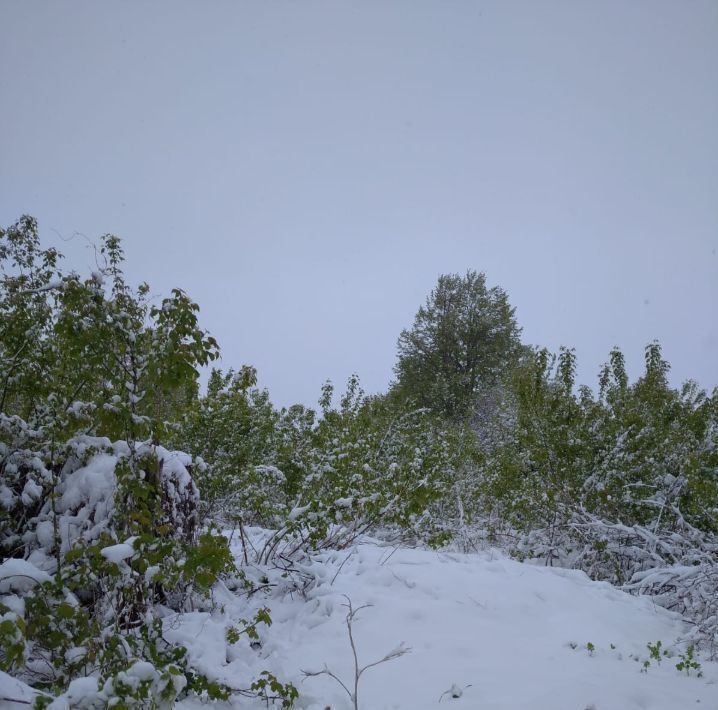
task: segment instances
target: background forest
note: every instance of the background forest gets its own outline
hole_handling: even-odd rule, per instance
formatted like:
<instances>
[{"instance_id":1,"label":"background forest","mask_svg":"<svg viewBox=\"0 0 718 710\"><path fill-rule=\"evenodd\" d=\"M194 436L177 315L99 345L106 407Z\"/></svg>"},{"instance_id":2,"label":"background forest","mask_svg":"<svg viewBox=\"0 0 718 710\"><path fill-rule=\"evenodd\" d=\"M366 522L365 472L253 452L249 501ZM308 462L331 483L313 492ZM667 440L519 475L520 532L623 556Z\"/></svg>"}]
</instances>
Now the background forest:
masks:
<instances>
[{"instance_id":1,"label":"background forest","mask_svg":"<svg viewBox=\"0 0 718 710\"><path fill-rule=\"evenodd\" d=\"M0 232L0 587L0 668L37 689L37 707L63 700L67 707L161 707L190 694L217 700L236 694L262 697L290 708L297 696L296 688L267 672L234 687L210 679L189 663L182 646L164 639L162 620L171 610L214 609L217 584L238 594L301 592L314 582L304 563L326 550L342 550L368 535L406 546L430 546L467 552L493 547L531 563L574 568L686 615L693 627L686 642L715 658L718 647L718 392L708 394L692 381L677 389L668 384L669 365L656 341L646 345L644 374L630 382L621 349L611 350L593 388L575 382L576 358L570 346L555 353L524 343L508 294L477 272L441 276L413 321L399 336L394 380L387 393L366 396L356 375L339 392L328 382L318 394L318 407L275 407L252 366L212 371L205 391L199 391L199 371L219 358L219 344L199 325L197 305L179 288L157 303L145 283L136 288L125 282L120 240L108 235L97 249L97 271L85 276L63 268L62 255L41 245L35 220L27 216ZM270 616L262 611L228 631L228 644L251 643ZM228 536L241 539L242 557L237 565L228 551Z\"/></svg>"}]
</instances>

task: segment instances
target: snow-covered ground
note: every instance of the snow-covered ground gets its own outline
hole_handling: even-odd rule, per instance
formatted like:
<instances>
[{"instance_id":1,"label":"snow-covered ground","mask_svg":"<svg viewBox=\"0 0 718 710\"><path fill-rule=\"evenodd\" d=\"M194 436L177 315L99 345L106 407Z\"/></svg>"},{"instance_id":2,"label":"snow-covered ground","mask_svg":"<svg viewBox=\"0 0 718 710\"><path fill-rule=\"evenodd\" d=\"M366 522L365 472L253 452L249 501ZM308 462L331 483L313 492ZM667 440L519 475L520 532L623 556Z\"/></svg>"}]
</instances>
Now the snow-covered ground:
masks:
<instances>
[{"instance_id":1,"label":"snow-covered ground","mask_svg":"<svg viewBox=\"0 0 718 710\"><path fill-rule=\"evenodd\" d=\"M262 648L250 648L246 639L228 650L224 639L229 615L249 616L246 604L220 595L226 614L193 613L169 624L171 637L185 642L199 665L236 687L248 673L268 669L284 680L292 680L302 693L297 707L311 710L351 708L346 692L328 675L303 679L301 670L317 671L326 666L352 688L353 660L345 623L345 594L355 606L372 604L358 613L353 630L361 666L377 660L403 642L412 649L408 654L365 671L359 686L359 703L363 710L427 710L449 706L477 710L677 710L718 708L718 664L702 661L703 678L679 673L675 667L684 646L675 646L659 666L654 660L646 673L640 671L649 654L646 643L660 641L669 648L684 629L679 617L654 606L649 598L632 597L604 583L591 582L583 573L518 563L496 553L465 555L382 547L368 543L349 551L327 554L313 567L322 579L307 595L274 599L253 595L252 604L270 607L274 626L261 630ZM181 705L186 710L207 706L186 699ZM244 701L236 706L256 707Z\"/></svg>"},{"instance_id":2,"label":"snow-covered ground","mask_svg":"<svg viewBox=\"0 0 718 710\"><path fill-rule=\"evenodd\" d=\"M680 618L654 605L649 597L632 597L604 583L592 582L581 572L518 563L498 553L463 555L412 549L394 549L367 542L351 550L320 555L306 569L318 578L306 594L253 594L249 600L224 588L215 594L215 610L166 617L165 636L186 646L194 663L209 676L242 689L264 669L297 686L301 693L297 707L306 710L344 710L354 707L338 682L325 674L306 677L301 672L329 670L353 691L354 663L346 625L347 598L355 608L368 604L354 618L353 631L360 666L373 663L403 644L411 651L367 670L359 684L359 707L363 710L425 710L451 707L478 710L716 710L718 706L718 664L701 659L703 677L678 672L675 666L686 646L673 643L686 630ZM250 645L246 637L229 646L227 628L239 627L263 606L269 607L274 625L259 627L261 642ZM8 702L7 698L30 702L33 690L0 672L0 707L20 710L28 705ZM659 663L650 659L647 644L659 641L671 652ZM252 709L266 707L262 702L242 698L220 706ZM182 710L207 710L208 705L194 698L178 703ZM265 572L256 569L257 580ZM646 659L651 665L642 672Z\"/></svg>"}]
</instances>

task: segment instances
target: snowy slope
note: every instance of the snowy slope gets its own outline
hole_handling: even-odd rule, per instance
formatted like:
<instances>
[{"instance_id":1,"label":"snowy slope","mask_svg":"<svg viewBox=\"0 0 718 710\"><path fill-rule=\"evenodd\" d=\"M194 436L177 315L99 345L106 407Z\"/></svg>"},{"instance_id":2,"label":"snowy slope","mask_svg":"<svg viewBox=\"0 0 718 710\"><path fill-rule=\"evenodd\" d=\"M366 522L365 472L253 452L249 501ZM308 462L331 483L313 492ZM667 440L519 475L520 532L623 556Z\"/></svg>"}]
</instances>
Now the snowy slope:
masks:
<instances>
[{"instance_id":1,"label":"snowy slope","mask_svg":"<svg viewBox=\"0 0 718 710\"><path fill-rule=\"evenodd\" d=\"M197 661L235 686L251 670L269 669L285 680L292 680L302 692L299 707L314 710L351 708L346 692L327 675L303 679L299 669L318 670L325 665L350 686L354 673L345 623L344 594L356 605L373 604L359 613L353 629L361 665L379 659L402 642L413 648L409 654L366 671L358 690L362 710L420 710L450 707L483 710L634 710L683 710L696 707L718 709L718 664L702 661L703 678L683 676L674 668L678 658L669 658L641 673L642 662L648 657L646 643L660 641L669 646L684 630L680 619L644 598L631 597L604 583L591 582L583 573L518 563L497 554L463 555L406 549L394 550L365 543L351 552L327 554L316 568L324 580L310 591L307 598L252 599L269 607L275 624L263 633L262 649L251 650L247 644L227 652L224 637L227 620L220 615L192 614L171 623L174 638L186 642ZM228 596L225 600L227 615L248 611ZM444 693L454 686L461 691L458 699ZM185 710L201 706L195 701L183 701ZM592 653L585 647L590 642L596 648Z\"/></svg>"}]
</instances>

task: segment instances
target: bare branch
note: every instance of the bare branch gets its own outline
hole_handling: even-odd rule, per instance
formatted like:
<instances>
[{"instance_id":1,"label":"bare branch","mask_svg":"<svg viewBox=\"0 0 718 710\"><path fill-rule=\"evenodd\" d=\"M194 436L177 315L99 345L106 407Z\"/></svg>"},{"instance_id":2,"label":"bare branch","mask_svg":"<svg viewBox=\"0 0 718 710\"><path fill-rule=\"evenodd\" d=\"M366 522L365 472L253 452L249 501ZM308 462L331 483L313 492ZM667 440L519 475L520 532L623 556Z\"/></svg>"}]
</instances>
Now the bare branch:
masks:
<instances>
[{"instance_id":1,"label":"bare branch","mask_svg":"<svg viewBox=\"0 0 718 710\"><path fill-rule=\"evenodd\" d=\"M380 659L360 668L353 632L353 623L359 611L373 605L365 604L355 608L349 596L343 595L348 602L344 605L348 610L345 620L354 662L354 691L350 691L346 684L325 665L323 669L318 671L301 671L305 677L315 677L321 675L326 675L334 679L344 690L349 696L355 710L359 710L358 693L359 681L363 673L368 669L400 657L408 653L411 649L402 643L396 648Z\"/></svg>"}]
</instances>

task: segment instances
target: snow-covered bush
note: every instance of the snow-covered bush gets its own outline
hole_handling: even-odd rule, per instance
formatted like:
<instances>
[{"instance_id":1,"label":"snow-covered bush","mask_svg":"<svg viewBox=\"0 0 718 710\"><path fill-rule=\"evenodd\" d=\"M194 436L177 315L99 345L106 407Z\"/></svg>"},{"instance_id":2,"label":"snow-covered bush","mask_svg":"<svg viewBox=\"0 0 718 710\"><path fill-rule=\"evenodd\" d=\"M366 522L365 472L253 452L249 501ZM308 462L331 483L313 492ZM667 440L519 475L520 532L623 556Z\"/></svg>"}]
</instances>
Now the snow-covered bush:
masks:
<instances>
[{"instance_id":1,"label":"snow-covered bush","mask_svg":"<svg viewBox=\"0 0 718 710\"><path fill-rule=\"evenodd\" d=\"M244 367L239 372L212 370L206 393L186 416L176 438L177 445L194 453L203 463L195 475L202 492L202 514L205 519L220 520L227 524L278 526L289 512L290 500L296 489L296 477L291 476L291 461L297 457L299 448L285 452L281 442L287 414L276 411L269 400L267 391L256 388L256 373L252 367Z\"/></svg>"},{"instance_id":2,"label":"snow-covered bush","mask_svg":"<svg viewBox=\"0 0 718 710\"><path fill-rule=\"evenodd\" d=\"M193 692L213 698L227 698L231 689L210 680L189 665L185 649L164 640L162 615L206 603L215 581L234 567L225 537L200 526L198 490L192 476L195 464L190 456L170 450L159 444L197 395L197 368L218 356L216 342L197 326L197 306L179 289L158 305L151 305L147 284L132 291L123 279L121 246L115 237L105 237L97 256L99 270L87 279L60 270L58 253L40 248L35 221L27 218L0 232L0 552L0 667L38 688L37 705L46 705L58 694L64 707L168 707L179 693Z\"/></svg>"},{"instance_id":3,"label":"snow-covered bush","mask_svg":"<svg viewBox=\"0 0 718 710\"><path fill-rule=\"evenodd\" d=\"M366 531L386 527L430 541L439 530L430 514L430 505L439 498L448 484L453 454L446 432L426 410L397 410L385 398L366 398L355 375L349 380L346 391L340 398L338 406L333 405L333 387L326 385L320 400L321 416L313 432L313 445L308 469L290 515L290 525L319 546L344 547Z\"/></svg>"},{"instance_id":4,"label":"snow-covered bush","mask_svg":"<svg viewBox=\"0 0 718 710\"><path fill-rule=\"evenodd\" d=\"M659 602L688 614L703 632L704 643L715 647L716 612L703 593L715 579L718 511L718 403L690 382L678 391L668 386L667 365L656 342L646 348L646 373L633 384L628 382L622 354L615 349L602 372L597 395L585 387L575 391L573 352L564 349L557 359L540 350L514 374L510 398L505 399L501 412L483 431L484 452L480 462L483 537L521 557L583 569L594 578L607 580L633 591L655 594ZM684 568L692 568L696 572L684 575Z\"/></svg>"},{"instance_id":5,"label":"snow-covered bush","mask_svg":"<svg viewBox=\"0 0 718 710\"><path fill-rule=\"evenodd\" d=\"M336 406L332 385L323 387L319 414L300 406L276 411L270 406L266 392L254 389L254 373L246 368L238 374L213 372L207 395L186 419L177 440L209 464L197 479L201 488L210 494L213 515L240 525L261 525L276 530L258 557L265 562L281 554L346 546L368 531L390 530L434 543L446 538L446 526L437 507L445 490L451 487L457 456L452 435L426 410L403 410L384 397L365 397L354 375Z\"/></svg>"}]
</instances>

